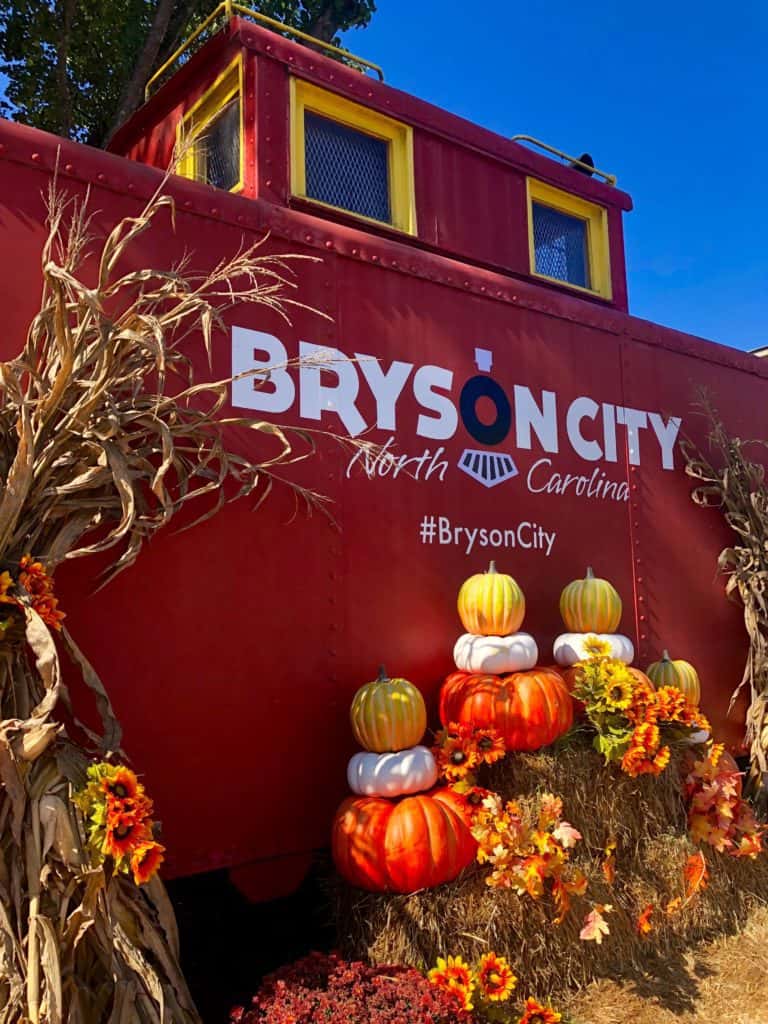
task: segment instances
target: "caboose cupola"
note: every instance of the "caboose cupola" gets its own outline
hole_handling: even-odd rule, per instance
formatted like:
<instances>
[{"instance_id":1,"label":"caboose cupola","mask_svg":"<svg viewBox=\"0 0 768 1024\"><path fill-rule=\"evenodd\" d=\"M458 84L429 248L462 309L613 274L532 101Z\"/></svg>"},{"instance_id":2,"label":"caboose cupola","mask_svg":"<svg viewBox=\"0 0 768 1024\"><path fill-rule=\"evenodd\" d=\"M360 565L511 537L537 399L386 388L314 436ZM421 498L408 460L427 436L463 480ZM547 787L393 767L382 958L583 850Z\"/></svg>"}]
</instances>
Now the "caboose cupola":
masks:
<instances>
[{"instance_id":1,"label":"caboose cupola","mask_svg":"<svg viewBox=\"0 0 768 1024\"><path fill-rule=\"evenodd\" d=\"M279 24L236 3L222 4L159 74L146 103L113 138L111 150L165 169L181 146L178 173L205 186L258 202L266 223L293 210L329 240L351 238L352 231L380 239L536 283L547 289L627 310L622 214L632 208L629 196L615 188L615 178L596 168L587 153L576 159L523 134L509 140L386 85L380 68L308 37L286 39ZM189 57L191 45L224 18L223 27Z\"/></svg>"}]
</instances>

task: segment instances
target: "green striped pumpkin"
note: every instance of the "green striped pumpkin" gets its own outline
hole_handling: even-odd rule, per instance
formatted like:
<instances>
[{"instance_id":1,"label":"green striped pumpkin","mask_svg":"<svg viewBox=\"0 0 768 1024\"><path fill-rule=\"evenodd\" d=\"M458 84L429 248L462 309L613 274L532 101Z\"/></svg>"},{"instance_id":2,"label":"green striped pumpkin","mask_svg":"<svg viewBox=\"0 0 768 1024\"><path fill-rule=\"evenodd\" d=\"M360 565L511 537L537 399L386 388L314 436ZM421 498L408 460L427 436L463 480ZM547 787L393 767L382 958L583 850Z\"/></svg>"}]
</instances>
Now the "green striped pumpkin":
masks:
<instances>
[{"instance_id":1,"label":"green striped pumpkin","mask_svg":"<svg viewBox=\"0 0 768 1024\"><path fill-rule=\"evenodd\" d=\"M694 667L688 662L680 659L672 660L667 650L664 650L661 660L650 665L646 673L657 689L668 686L675 687L681 691L689 702L698 706L700 699L700 682L698 674Z\"/></svg>"},{"instance_id":2,"label":"green striped pumpkin","mask_svg":"<svg viewBox=\"0 0 768 1024\"><path fill-rule=\"evenodd\" d=\"M560 600L560 612L568 631L576 633L616 633L622 614L622 602L618 593L611 583L604 579L595 577L592 568L588 568L584 579L574 581L567 585L562 592Z\"/></svg>"},{"instance_id":3,"label":"green striped pumpkin","mask_svg":"<svg viewBox=\"0 0 768 1024\"><path fill-rule=\"evenodd\" d=\"M511 576L497 572L495 563L491 561L488 572L473 575L462 584L458 598L458 612L466 632L478 636L507 636L518 631L525 615L525 598L518 584Z\"/></svg>"},{"instance_id":4,"label":"green striped pumpkin","mask_svg":"<svg viewBox=\"0 0 768 1024\"><path fill-rule=\"evenodd\" d=\"M424 734L427 725L425 703L421 692L408 680L400 678L388 678L382 665L377 679L362 686L354 696L350 711L351 726L357 741L364 749L378 753L394 752L418 745Z\"/></svg>"}]
</instances>

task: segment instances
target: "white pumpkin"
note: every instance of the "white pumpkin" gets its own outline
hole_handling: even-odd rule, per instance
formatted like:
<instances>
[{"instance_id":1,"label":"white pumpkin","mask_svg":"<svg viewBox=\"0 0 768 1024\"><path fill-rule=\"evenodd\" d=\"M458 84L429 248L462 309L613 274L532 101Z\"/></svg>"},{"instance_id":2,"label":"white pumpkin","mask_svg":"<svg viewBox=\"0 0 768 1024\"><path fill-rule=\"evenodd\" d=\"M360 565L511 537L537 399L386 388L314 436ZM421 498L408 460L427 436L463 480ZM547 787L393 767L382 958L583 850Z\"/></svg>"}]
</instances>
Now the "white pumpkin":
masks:
<instances>
[{"instance_id":1,"label":"white pumpkin","mask_svg":"<svg viewBox=\"0 0 768 1024\"><path fill-rule=\"evenodd\" d=\"M365 751L353 755L348 764L347 777L348 785L354 793L368 796L393 797L420 792L431 788L437 782L438 770L434 757L428 748L418 745L404 750L379 754Z\"/></svg>"},{"instance_id":2,"label":"white pumpkin","mask_svg":"<svg viewBox=\"0 0 768 1024\"><path fill-rule=\"evenodd\" d=\"M456 642L453 653L456 666L459 671L487 674L504 674L527 670L535 666L538 659L538 649L534 638L526 633L519 632L506 636L480 636L467 633L460 636Z\"/></svg>"},{"instance_id":3,"label":"white pumpkin","mask_svg":"<svg viewBox=\"0 0 768 1024\"><path fill-rule=\"evenodd\" d=\"M584 660L588 657L584 644L588 638L595 637L610 644L610 657L617 659L626 664L631 664L634 658L634 647L632 642L628 637L618 634L572 633L566 633L557 637L554 642L553 653L555 662L560 666L569 667L578 662Z\"/></svg>"}]
</instances>

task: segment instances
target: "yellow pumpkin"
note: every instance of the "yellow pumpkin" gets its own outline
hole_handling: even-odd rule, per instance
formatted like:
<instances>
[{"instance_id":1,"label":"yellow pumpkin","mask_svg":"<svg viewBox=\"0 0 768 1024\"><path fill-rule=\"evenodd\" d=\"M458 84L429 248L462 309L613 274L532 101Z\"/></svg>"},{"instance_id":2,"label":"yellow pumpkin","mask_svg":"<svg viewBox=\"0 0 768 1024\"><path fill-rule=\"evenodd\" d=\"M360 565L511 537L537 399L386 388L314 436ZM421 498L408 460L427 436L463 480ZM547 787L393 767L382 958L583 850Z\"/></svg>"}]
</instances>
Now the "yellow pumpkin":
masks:
<instances>
[{"instance_id":1,"label":"yellow pumpkin","mask_svg":"<svg viewBox=\"0 0 768 1024\"><path fill-rule=\"evenodd\" d=\"M606 633L611 634L616 632L622 615L622 601L617 591L609 581L595 577L592 569L588 568L584 579L572 581L563 589L560 600L560 613L569 632L576 633Z\"/></svg>"},{"instance_id":2,"label":"yellow pumpkin","mask_svg":"<svg viewBox=\"0 0 768 1024\"><path fill-rule=\"evenodd\" d=\"M511 576L497 572L495 563L491 561L488 572L473 575L462 584L458 598L458 612L466 632L478 636L506 636L518 631L525 615L525 598L519 586Z\"/></svg>"},{"instance_id":3,"label":"yellow pumpkin","mask_svg":"<svg viewBox=\"0 0 768 1024\"><path fill-rule=\"evenodd\" d=\"M357 741L363 748L377 753L394 752L418 745L426 729L427 720L425 703L421 692L408 680L400 678L388 678L382 665L377 679L362 686L354 696L350 711L351 728Z\"/></svg>"},{"instance_id":4,"label":"yellow pumpkin","mask_svg":"<svg viewBox=\"0 0 768 1024\"><path fill-rule=\"evenodd\" d=\"M650 665L645 672L657 688L668 686L676 687L684 694L690 703L698 705L700 701L700 683L697 671L689 662L679 659L673 660L669 658L668 650L664 650L661 660Z\"/></svg>"}]
</instances>

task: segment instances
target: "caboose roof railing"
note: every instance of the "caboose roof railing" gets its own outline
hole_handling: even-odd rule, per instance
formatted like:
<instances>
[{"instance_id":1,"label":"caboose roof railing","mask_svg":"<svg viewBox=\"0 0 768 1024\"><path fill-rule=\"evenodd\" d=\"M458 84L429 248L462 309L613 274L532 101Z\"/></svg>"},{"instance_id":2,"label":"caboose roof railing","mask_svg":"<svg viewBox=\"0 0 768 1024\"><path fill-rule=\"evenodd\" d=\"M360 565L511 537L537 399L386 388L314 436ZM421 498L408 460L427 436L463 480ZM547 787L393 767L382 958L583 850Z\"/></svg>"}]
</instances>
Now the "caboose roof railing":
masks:
<instances>
[{"instance_id":1,"label":"caboose roof railing","mask_svg":"<svg viewBox=\"0 0 768 1024\"><path fill-rule=\"evenodd\" d=\"M320 49L338 57L348 64L376 74L380 81L384 80L383 69L378 65L331 43L326 42L232 0L224 0L174 52L150 78L145 88L145 100L149 99L154 86L205 31L223 16L228 22L235 14L241 15L260 23L271 29L291 36L315 48Z\"/></svg>"},{"instance_id":2,"label":"caboose roof railing","mask_svg":"<svg viewBox=\"0 0 768 1024\"><path fill-rule=\"evenodd\" d=\"M517 134L512 136L510 141L517 142L527 142L541 149L558 156L562 159L568 161L571 165L603 178L608 185L615 186L617 182L617 176L603 171L544 142L536 138L526 134Z\"/></svg>"}]
</instances>

